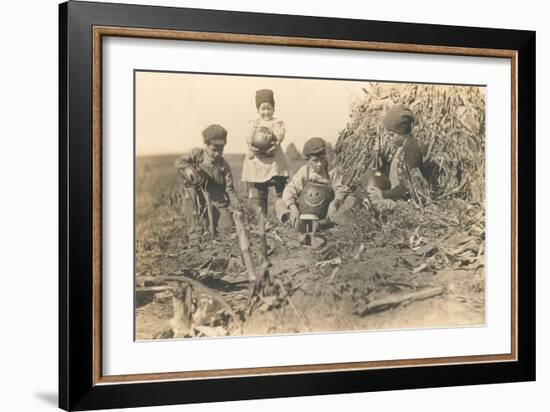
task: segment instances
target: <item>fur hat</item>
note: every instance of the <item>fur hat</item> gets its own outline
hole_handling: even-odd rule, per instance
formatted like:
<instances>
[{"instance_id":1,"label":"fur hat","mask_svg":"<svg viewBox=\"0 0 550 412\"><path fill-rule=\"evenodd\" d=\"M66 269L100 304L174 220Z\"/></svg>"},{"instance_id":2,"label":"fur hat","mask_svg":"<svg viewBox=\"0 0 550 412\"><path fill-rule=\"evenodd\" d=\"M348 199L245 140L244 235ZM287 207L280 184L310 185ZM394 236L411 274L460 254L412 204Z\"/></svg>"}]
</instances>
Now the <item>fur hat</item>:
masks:
<instances>
[{"instance_id":1,"label":"fur hat","mask_svg":"<svg viewBox=\"0 0 550 412\"><path fill-rule=\"evenodd\" d=\"M202 131L203 140L206 145L211 143L216 144L227 144L227 130L221 126L217 124L210 125Z\"/></svg>"},{"instance_id":2,"label":"fur hat","mask_svg":"<svg viewBox=\"0 0 550 412\"><path fill-rule=\"evenodd\" d=\"M304 145L303 152L303 156L307 158L312 155L318 155L326 153L326 146L325 142L322 138L318 137L313 137L308 140Z\"/></svg>"},{"instance_id":3,"label":"fur hat","mask_svg":"<svg viewBox=\"0 0 550 412\"><path fill-rule=\"evenodd\" d=\"M274 109L275 105L273 91L269 89L261 89L256 92L255 100L256 102L256 108L259 109L260 105L263 103L270 103Z\"/></svg>"},{"instance_id":4,"label":"fur hat","mask_svg":"<svg viewBox=\"0 0 550 412\"><path fill-rule=\"evenodd\" d=\"M414 115L407 107L403 106L394 106L387 112L383 120L384 127L388 130L402 135L408 134L412 131L412 126L415 120Z\"/></svg>"}]
</instances>

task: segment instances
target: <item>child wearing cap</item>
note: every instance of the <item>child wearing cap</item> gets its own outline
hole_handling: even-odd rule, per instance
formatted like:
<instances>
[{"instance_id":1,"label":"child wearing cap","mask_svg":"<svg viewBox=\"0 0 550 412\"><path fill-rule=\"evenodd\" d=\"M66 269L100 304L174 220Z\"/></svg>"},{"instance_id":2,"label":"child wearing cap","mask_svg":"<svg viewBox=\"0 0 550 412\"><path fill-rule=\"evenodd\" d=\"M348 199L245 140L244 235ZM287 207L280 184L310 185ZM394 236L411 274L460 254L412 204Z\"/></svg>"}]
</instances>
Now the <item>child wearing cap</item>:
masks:
<instances>
[{"instance_id":1,"label":"child wearing cap","mask_svg":"<svg viewBox=\"0 0 550 412\"><path fill-rule=\"evenodd\" d=\"M330 205L335 213L339 209L350 192L349 188L344 184L341 176L335 168L329 171L326 153L326 143L322 138L314 137L306 142L303 149L303 155L308 163L299 169L285 188L282 198L276 208L288 211L290 223L300 231L304 231L305 228L300 219L301 214L305 211L311 213L317 213L317 218L325 220Z\"/></svg>"},{"instance_id":2,"label":"child wearing cap","mask_svg":"<svg viewBox=\"0 0 550 412\"><path fill-rule=\"evenodd\" d=\"M223 157L224 148L227 141L227 131L221 125L213 124L203 130L202 135L204 143L204 148L195 148L188 154L182 156L175 162L175 166L184 181L184 186L186 194L186 207L196 216L189 216L189 236L197 235L197 216L207 216L207 200L211 202L213 223L216 233L229 232L233 226L233 222L229 207L237 209L241 207L234 186L234 182L229 164Z\"/></svg>"},{"instance_id":3,"label":"child wearing cap","mask_svg":"<svg viewBox=\"0 0 550 412\"><path fill-rule=\"evenodd\" d=\"M272 89L261 89L256 92L255 100L258 117L250 122L250 127L247 136L248 152L245 157L242 173L242 181L249 183L249 190L251 186L257 190L259 206L263 214L267 216L269 187L274 186L278 198L281 197L289 176L287 160L281 148L281 143L285 136L285 126L283 121L274 117L275 102Z\"/></svg>"},{"instance_id":4,"label":"child wearing cap","mask_svg":"<svg viewBox=\"0 0 550 412\"><path fill-rule=\"evenodd\" d=\"M391 186L389 190L382 190L372 185L366 189L374 200L387 199L393 200L406 199L409 195L409 190L406 176L406 168L416 176L421 178L421 173L423 161L421 151L415 139L411 134L414 121L414 115L407 107L399 105L389 109L383 119L384 126L390 134L390 141L392 149L387 157L381 156L383 162L382 169L384 174L388 176Z\"/></svg>"}]
</instances>

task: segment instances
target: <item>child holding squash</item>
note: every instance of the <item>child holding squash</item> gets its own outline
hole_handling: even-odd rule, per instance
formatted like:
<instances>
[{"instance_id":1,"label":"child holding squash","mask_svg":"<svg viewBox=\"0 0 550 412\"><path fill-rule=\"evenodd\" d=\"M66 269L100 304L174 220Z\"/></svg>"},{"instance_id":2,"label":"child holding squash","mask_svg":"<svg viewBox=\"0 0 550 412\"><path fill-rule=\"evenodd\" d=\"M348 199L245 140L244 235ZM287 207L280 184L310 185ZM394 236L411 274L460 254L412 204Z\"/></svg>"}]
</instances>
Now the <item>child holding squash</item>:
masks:
<instances>
[{"instance_id":1,"label":"child holding squash","mask_svg":"<svg viewBox=\"0 0 550 412\"><path fill-rule=\"evenodd\" d=\"M273 91L268 89L261 89L256 92L255 100L258 117L250 122L250 129L247 136L248 152L245 157L242 173L242 180L258 191L258 204L263 214L267 216L269 187L274 186L278 198L281 198L289 176L287 160L281 148L281 143L285 136L285 126L283 121L274 117L275 104Z\"/></svg>"}]
</instances>

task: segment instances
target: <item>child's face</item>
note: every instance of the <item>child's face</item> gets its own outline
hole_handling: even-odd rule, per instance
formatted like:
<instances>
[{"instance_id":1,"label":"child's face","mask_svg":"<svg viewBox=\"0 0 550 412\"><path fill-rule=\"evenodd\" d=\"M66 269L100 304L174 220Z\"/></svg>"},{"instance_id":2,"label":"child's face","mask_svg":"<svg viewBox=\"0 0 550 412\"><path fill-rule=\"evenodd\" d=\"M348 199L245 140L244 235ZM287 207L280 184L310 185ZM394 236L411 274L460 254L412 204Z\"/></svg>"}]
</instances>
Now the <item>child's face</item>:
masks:
<instances>
[{"instance_id":1,"label":"child's face","mask_svg":"<svg viewBox=\"0 0 550 412\"><path fill-rule=\"evenodd\" d=\"M224 149L225 144L219 144L211 143L206 146L206 147L209 154L211 156L215 159L222 157Z\"/></svg>"},{"instance_id":2,"label":"child's face","mask_svg":"<svg viewBox=\"0 0 550 412\"><path fill-rule=\"evenodd\" d=\"M273 116L274 110L273 106L269 103L265 102L259 106L258 111L258 112L260 116L263 120L271 120Z\"/></svg>"},{"instance_id":3,"label":"child's face","mask_svg":"<svg viewBox=\"0 0 550 412\"><path fill-rule=\"evenodd\" d=\"M398 147L402 146L404 142L406 137L405 135L401 135L397 133L393 132L389 132L390 134L390 143L395 146Z\"/></svg>"},{"instance_id":4,"label":"child's face","mask_svg":"<svg viewBox=\"0 0 550 412\"><path fill-rule=\"evenodd\" d=\"M313 155L309 156L307 160L308 164L312 170L316 173L321 173L321 171L325 168L327 163L326 159L326 155L320 154L322 155Z\"/></svg>"}]
</instances>

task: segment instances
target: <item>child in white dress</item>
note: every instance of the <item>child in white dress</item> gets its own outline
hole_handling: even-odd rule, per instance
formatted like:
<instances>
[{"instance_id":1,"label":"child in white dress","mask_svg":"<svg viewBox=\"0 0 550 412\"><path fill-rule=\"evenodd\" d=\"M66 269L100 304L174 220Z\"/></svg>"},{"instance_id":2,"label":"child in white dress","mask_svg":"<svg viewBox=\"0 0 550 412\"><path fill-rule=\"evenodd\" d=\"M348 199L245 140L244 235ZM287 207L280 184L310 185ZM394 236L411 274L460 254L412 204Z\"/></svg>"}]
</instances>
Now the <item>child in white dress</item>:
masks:
<instances>
[{"instance_id":1,"label":"child in white dress","mask_svg":"<svg viewBox=\"0 0 550 412\"><path fill-rule=\"evenodd\" d=\"M273 117L275 104L272 90L263 89L256 92L256 107L258 111L258 117L250 122L250 129L247 136L248 151L244 161L242 173L242 181L247 182L258 191L258 204L263 214L267 216L269 187L274 185L278 199L281 198L289 176L287 160L280 145L285 136L285 126L283 121Z\"/></svg>"}]
</instances>

